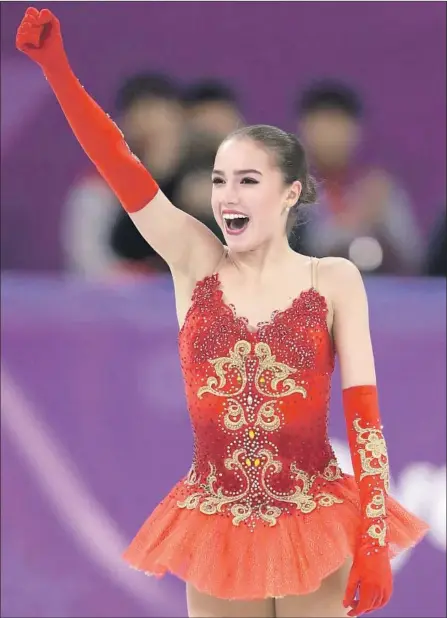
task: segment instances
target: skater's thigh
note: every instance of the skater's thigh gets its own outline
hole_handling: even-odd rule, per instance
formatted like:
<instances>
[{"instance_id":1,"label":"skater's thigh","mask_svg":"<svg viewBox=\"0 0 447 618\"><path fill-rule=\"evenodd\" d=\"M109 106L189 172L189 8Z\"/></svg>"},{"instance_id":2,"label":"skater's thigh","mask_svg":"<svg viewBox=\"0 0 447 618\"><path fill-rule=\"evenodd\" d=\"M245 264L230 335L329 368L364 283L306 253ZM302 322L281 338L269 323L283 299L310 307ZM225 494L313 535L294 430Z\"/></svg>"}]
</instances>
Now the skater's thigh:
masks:
<instances>
[{"instance_id":1,"label":"skater's thigh","mask_svg":"<svg viewBox=\"0 0 447 618\"><path fill-rule=\"evenodd\" d=\"M190 584L187 584L187 598L188 614L189 618L274 618L274 599L244 600L229 600L217 598L200 592Z\"/></svg>"},{"instance_id":2,"label":"skater's thigh","mask_svg":"<svg viewBox=\"0 0 447 618\"><path fill-rule=\"evenodd\" d=\"M352 562L350 558L341 568L323 580L319 589L312 593L300 596L287 596L283 598L276 599L275 608L275 614L276 618L342 618L346 616L349 610L343 606L343 599Z\"/></svg>"}]
</instances>

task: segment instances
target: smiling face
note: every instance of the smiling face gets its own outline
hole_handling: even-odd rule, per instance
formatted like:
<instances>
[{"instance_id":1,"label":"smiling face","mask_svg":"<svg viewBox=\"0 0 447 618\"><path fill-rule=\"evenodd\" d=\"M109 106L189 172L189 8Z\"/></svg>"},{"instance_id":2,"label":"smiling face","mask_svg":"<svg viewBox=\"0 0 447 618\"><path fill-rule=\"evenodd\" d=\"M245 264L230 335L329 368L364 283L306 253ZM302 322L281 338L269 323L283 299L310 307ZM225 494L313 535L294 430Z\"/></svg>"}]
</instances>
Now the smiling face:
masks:
<instances>
[{"instance_id":1,"label":"smiling face","mask_svg":"<svg viewBox=\"0 0 447 618\"><path fill-rule=\"evenodd\" d=\"M223 143L217 153L213 173L212 206L214 215L223 232L228 248L238 252L250 251L274 239L284 236L288 209L298 200L302 185L297 181L290 186L286 186L281 171L276 164L274 154L250 138L231 138Z\"/></svg>"}]
</instances>

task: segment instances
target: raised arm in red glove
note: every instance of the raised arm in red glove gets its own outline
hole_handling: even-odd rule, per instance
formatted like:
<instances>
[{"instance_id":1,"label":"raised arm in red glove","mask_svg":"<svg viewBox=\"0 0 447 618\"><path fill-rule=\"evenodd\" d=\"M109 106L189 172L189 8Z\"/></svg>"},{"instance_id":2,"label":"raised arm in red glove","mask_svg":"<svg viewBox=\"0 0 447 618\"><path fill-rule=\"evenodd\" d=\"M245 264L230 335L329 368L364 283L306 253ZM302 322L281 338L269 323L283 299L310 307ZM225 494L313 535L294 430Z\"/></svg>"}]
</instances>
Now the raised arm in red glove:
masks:
<instances>
[{"instance_id":1,"label":"raised arm in red glove","mask_svg":"<svg viewBox=\"0 0 447 618\"><path fill-rule=\"evenodd\" d=\"M131 213L143 208L156 195L158 188L156 183L148 172L129 150L121 132L115 124L85 91L71 70L64 48L58 19L47 8L40 11L34 8L28 8L17 32L16 41L17 48L26 54L41 67L60 104L63 111L74 133L84 150L115 193L125 209Z\"/></svg>"},{"instance_id":2,"label":"raised arm in red glove","mask_svg":"<svg viewBox=\"0 0 447 618\"><path fill-rule=\"evenodd\" d=\"M59 21L48 9L38 10L34 8L28 8L18 29L16 39L17 48L26 54L40 66L50 85L75 136L86 153L119 200L144 238L165 260L174 272L183 276L194 282L210 272L222 256L223 248L216 236L202 223L174 206L159 189L151 175L130 151L119 128L85 91L71 70L64 48Z\"/></svg>"},{"instance_id":3,"label":"raised arm in red glove","mask_svg":"<svg viewBox=\"0 0 447 618\"><path fill-rule=\"evenodd\" d=\"M392 592L392 576L388 548L385 498L389 490L389 474L387 450L382 431L376 385L346 388L343 392L343 400L350 448L355 477L359 488L362 513L361 529L345 596L344 605L352 608L348 615L355 616L379 609L388 602Z\"/></svg>"}]
</instances>

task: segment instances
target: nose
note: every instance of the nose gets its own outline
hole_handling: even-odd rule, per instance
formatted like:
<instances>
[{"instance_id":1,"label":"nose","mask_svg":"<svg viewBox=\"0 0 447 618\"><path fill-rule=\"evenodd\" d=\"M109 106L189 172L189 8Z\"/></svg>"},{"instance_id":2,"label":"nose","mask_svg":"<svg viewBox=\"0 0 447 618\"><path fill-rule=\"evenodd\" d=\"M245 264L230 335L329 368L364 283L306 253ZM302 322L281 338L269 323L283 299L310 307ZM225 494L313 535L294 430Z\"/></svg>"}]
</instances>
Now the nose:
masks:
<instances>
[{"instance_id":1,"label":"nose","mask_svg":"<svg viewBox=\"0 0 447 618\"><path fill-rule=\"evenodd\" d=\"M223 195L223 201L228 205L234 205L238 204L239 201L238 192L236 188L233 184L229 182L225 187Z\"/></svg>"}]
</instances>

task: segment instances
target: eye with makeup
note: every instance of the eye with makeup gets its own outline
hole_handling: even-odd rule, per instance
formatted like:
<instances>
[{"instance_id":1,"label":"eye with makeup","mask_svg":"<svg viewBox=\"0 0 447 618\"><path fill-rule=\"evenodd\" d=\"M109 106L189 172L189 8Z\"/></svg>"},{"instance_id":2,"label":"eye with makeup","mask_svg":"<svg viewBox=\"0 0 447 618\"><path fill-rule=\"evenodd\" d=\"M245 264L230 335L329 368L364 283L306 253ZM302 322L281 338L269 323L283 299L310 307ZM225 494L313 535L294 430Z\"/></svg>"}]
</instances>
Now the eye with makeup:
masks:
<instances>
[{"instance_id":1,"label":"eye with makeup","mask_svg":"<svg viewBox=\"0 0 447 618\"><path fill-rule=\"evenodd\" d=\"M246 177L241 179L240 184L247 184L252 185L259 184L259 181L253 178ZM212 184L215 185L219 185L224 184L224 180L221 178L216 177L212 179Z\"/></svg>"}]
</instances>

